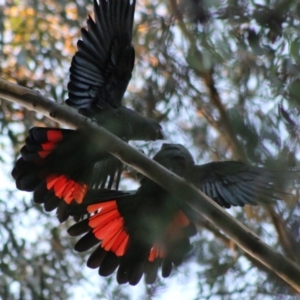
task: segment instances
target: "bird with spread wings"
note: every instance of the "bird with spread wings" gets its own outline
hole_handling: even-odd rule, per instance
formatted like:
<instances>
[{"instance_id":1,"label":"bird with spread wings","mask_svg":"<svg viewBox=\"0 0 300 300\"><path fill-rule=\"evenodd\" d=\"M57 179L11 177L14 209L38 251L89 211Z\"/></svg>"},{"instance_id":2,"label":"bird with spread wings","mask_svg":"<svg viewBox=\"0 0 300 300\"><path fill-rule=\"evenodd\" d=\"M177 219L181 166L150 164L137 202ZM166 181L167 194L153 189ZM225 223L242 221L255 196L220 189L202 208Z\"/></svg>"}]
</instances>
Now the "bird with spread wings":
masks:
<instances>
[{"instance_id":1,"label":"bird with spread wings","mask_svg":"<svg viewBox=\"0 0 300 300\"><path fill-rule=\"evenodd\" d=\"M88 191L83 205L68 205L68 213L74 216L78 215L89 214L86 218L73 225L68 231L71 236L78 236L84 234L74 247L77 251L82 252L93 248L94 252L89 257L87 265L92 268L98 268L101 276L109 276L117 269L117 283L128 283L135 286L144 274L147 283L153 283L157 276L158 270L161 266L163 277L168 277L174 266L179 266L191 249L191 243L190 238L196 234L196 225L199 221L199 217L184 200L173 195L157 184L146 177L142 177L139 189L125 192L96 189L92 189ZM265 204L271 203L286 194L283 184L288 183L288 178L293 180L294 173L272 170L251 166L244 163L235 161L213 162L202 165L196 165L192 156L186 148L179 144L164 144L159 152L154 156L154 160L181 177L193 184L218 204L223 207Z\"/></svg>"}]
</instances>

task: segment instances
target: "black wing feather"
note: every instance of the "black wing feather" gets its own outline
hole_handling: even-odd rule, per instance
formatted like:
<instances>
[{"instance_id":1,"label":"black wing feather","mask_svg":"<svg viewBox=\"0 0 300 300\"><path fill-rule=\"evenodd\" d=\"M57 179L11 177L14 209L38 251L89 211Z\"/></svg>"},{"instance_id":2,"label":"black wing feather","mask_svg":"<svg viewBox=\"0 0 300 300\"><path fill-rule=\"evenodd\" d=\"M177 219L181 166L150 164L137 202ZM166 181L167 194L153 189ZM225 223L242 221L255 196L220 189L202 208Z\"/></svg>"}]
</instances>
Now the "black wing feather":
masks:
<instances>
[{"instance_id":1,"label":"black wing feather","mask_svg":"<svg viewBox=\"0 0 300 300\"><path fill-rule=\"evenodd\" d=\"M99 4L94 0L94 11L95 21L89 16L87 23L88 29L81 29L82 39L77 43L78 50L72 60L70 71L70 81L68 85L69 97L66 101L67 104L75 108L89 110L115 108L120 107L122 99L130 79L134 61L134 50L131 44L133 20L135 5L135 0L130 5L130 0L100 0Z\"/></svg>"},{"instance_id":2,"label":"black wing feather","mask_svg":"<svg viewBox=\"0 0 300 300\"><path fill-rule=\"evenodd\" d=\"M269 203L278 198L278 194L284 194L283 187L279 185L285 178L284 172L282 173L248 165L241 162L231 161L224 162L214 162L198 166L193 166L188 178L191 181L201 190L221 206L228 208L232 205L237 206L243 206L247 204L255 205L259 202L265 203ZM275 189L278 185L278 190Z\"/></svg>"}]
</instances>

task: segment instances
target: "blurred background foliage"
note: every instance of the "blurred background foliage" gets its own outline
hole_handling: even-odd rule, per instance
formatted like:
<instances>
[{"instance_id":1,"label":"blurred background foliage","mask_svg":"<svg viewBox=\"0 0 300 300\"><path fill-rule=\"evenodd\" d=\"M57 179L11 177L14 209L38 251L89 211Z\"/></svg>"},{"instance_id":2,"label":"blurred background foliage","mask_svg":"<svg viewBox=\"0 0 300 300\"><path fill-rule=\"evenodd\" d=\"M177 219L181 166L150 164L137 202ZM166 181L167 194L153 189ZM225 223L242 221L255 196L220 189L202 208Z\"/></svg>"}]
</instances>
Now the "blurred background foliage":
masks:
<instances>
[{"instance_id":1,"label":"blurred background foliage","mask_svg":"<svg viewBox=\"0 0 300 300\"><path fill-rule=\"evenodd\" d=\"M161 121L169 141L182 143L192 151L198 163L219 160L238 159L257 165L265 165L272 168L299 167L300 61L300 5L298 0L137 0L133 42L136 52L135 70L125 100L127 105L146 115ZM30 195L16 191L9 173L23 143L28 129L33 126L60 126L46 118L0 99L0 161L2 174L0 188L0 299L117 299L162 299L176 291L177 299L299 299L297 295L279 279L239 249L221 232L205 221L199 223L199 233L193 250L184 265L178 268L171 279L160 280L152 286L140 285L134 288L116 286L114 277L105 279L98 277L96 271L85 268L85 257L71 250L75 241L66 234L66 225L60 225L53 214L45 214L40 206L33 205ZM65 0L0 0L0 77L9 81L38 90L44 95L62 104L66 97L69 65L87 15L92 13L92 1L82 0L73 1ZM229 210L233 215L262 237L269 245L300 264L300 206L296 190L295 196L287 197L273 206L236 208ZM160 147L160 142L137 145L151 155ZM121 187L126 188L132 184L125 180Z\"/></svg>"}]
</instances>

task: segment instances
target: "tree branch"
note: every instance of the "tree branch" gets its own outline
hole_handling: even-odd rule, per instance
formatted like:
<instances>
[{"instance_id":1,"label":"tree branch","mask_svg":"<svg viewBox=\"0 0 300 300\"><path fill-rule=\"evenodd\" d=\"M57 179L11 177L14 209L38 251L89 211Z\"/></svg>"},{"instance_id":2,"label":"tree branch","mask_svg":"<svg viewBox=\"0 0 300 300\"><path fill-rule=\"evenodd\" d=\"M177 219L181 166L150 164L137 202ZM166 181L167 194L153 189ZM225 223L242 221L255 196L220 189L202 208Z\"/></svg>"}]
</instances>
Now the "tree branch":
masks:
<instances>
[{"instance_id":1,"label":"tree branch","mask_svg":"<svg viewBox=\"0 0 300 300\"><path fill-rule=\"evenodd\" d=\"M87 134L93 136L96 146L105 150L143 174L161 186L169 192L187 203L198 213L224 232L240 247L246 252L282 278L286 283L300 293L300 269L298 265L282 255L274 251L246 227L232 217L220 207L204 194L186 181L166 169L154 161L150 159L104 129L89 121L85 118L49 100L42 96L37 92L5 81L0 79L0 97L12 102L16 103L43 114L58 122L65 124L74 129L79 129L86 130Z\"/></svg>"},{"instance_id":2,"label":"tree branch","mask_svg":"<svg viewBox=\"0 0 300 300\"><path fill-rule=\"evenodd\" d=\"M292 237L285 225L282 218L275 210L273 206L274 205L270 205L266 207L271 219L278 234L279 240L282 247L284 251L287 256L298 264L299 264L299 257L297 254L297 249L295 241L294 243Z\"/></svg>"},{"instance_id":3,"label":"tree branch","mask_svg":"<svg viewBox=\"0 0 300 300\"><path fill-rule=\"evenodd\" d=\"M213 226L210 222L206 221L201 221L197 223L197 227L202 227L213 233L215 237L219 239L227 248L232 248L232 246L236 246L232 239L227 238L220 230ZM269 277L272 276L274 277L276 275L278 280L280 280L280 284L284 282L281 277L277 276L278 274L273 272L273 271L268 268L263 264L248 253L246 252L241 252L251 263L251 264L267 274ZM290 286L291 293L295 293L295 289L294 288Z\"/></svg>"}]
</instances>

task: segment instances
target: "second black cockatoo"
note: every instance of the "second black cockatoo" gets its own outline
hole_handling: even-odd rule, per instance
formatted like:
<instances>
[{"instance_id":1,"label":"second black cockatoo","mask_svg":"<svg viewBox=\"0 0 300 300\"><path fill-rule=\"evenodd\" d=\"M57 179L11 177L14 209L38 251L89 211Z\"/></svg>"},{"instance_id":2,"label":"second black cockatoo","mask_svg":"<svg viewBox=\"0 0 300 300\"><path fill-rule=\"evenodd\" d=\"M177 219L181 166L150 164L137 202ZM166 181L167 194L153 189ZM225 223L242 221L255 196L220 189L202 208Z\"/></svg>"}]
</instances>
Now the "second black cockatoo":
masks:
<instances>
[{"instance_id":1,"label":"second black cockatoo","mask_svg":"<svg viewBox=\"0 0 300 300\"><path fill-rule=\"evenodd\" d=\"M95 246L94 251L88 259L87 265L92 268L98 268L101 276L111 275L118 267L117 276L118 283L128 283L133 285L139 282L143 274L147 283L153 283L156 278L158 269L161 265L163 278L169 276L173 265L179 265L191 248L190 237L196 234L196 215L185 201L169 193L160 186L147 178L143 176L139 190L126 192L96 189L88 191L83 205L72 205L68 206L69 213L73 215L86 213L90 214L87 218L70 227L68 231L70 235L75 236L85 234L76 244L75 249L80 252L88 250ZM153 159L168 169L192 183L221 206L228 208L232 205L237 206L242 206L246 204L269 203L278 198L281 190L276 183L288 173L281 173L247 165L237 161L215 162L202 165L195 165L192 156L186 148L178 144L164 144L159 152L155 155Z\"/></svg>"},{"instance_id":2,"label":"second black cockatoo","mask_svg":"<svg viewBox=\"0 0 300 300\"><path fill-rule=\"evenodd\" d=\"M82 29L82 40L77 41L78 50L72 60L70 71L70 81L68 85L69 97L66 101L68 105L79 109L80 113L93 119L100 125L124 140L154 140L163 138L162 128L156 121L146 118L134 111L122 106L122 99L130 79L134 63L134 49L131 43L135 1L125 0L100 0L99 4L94 0L94 8L95 22L90 16L87 21L88 29ZM61 221L65 220L68 216L64 214L64 206L72 202L81 203L89 187L112 187L113 181L118 185L123 164L118 160L104 151L95 150L93 142L85 132L65 129L33 127L29 132L25 145L21 150L21 158L17 161L12 173L18 189L26 191L34 191L34 202L43 203L47 211L60 207L58 215Z\"/></svg>"}]
</instances>

